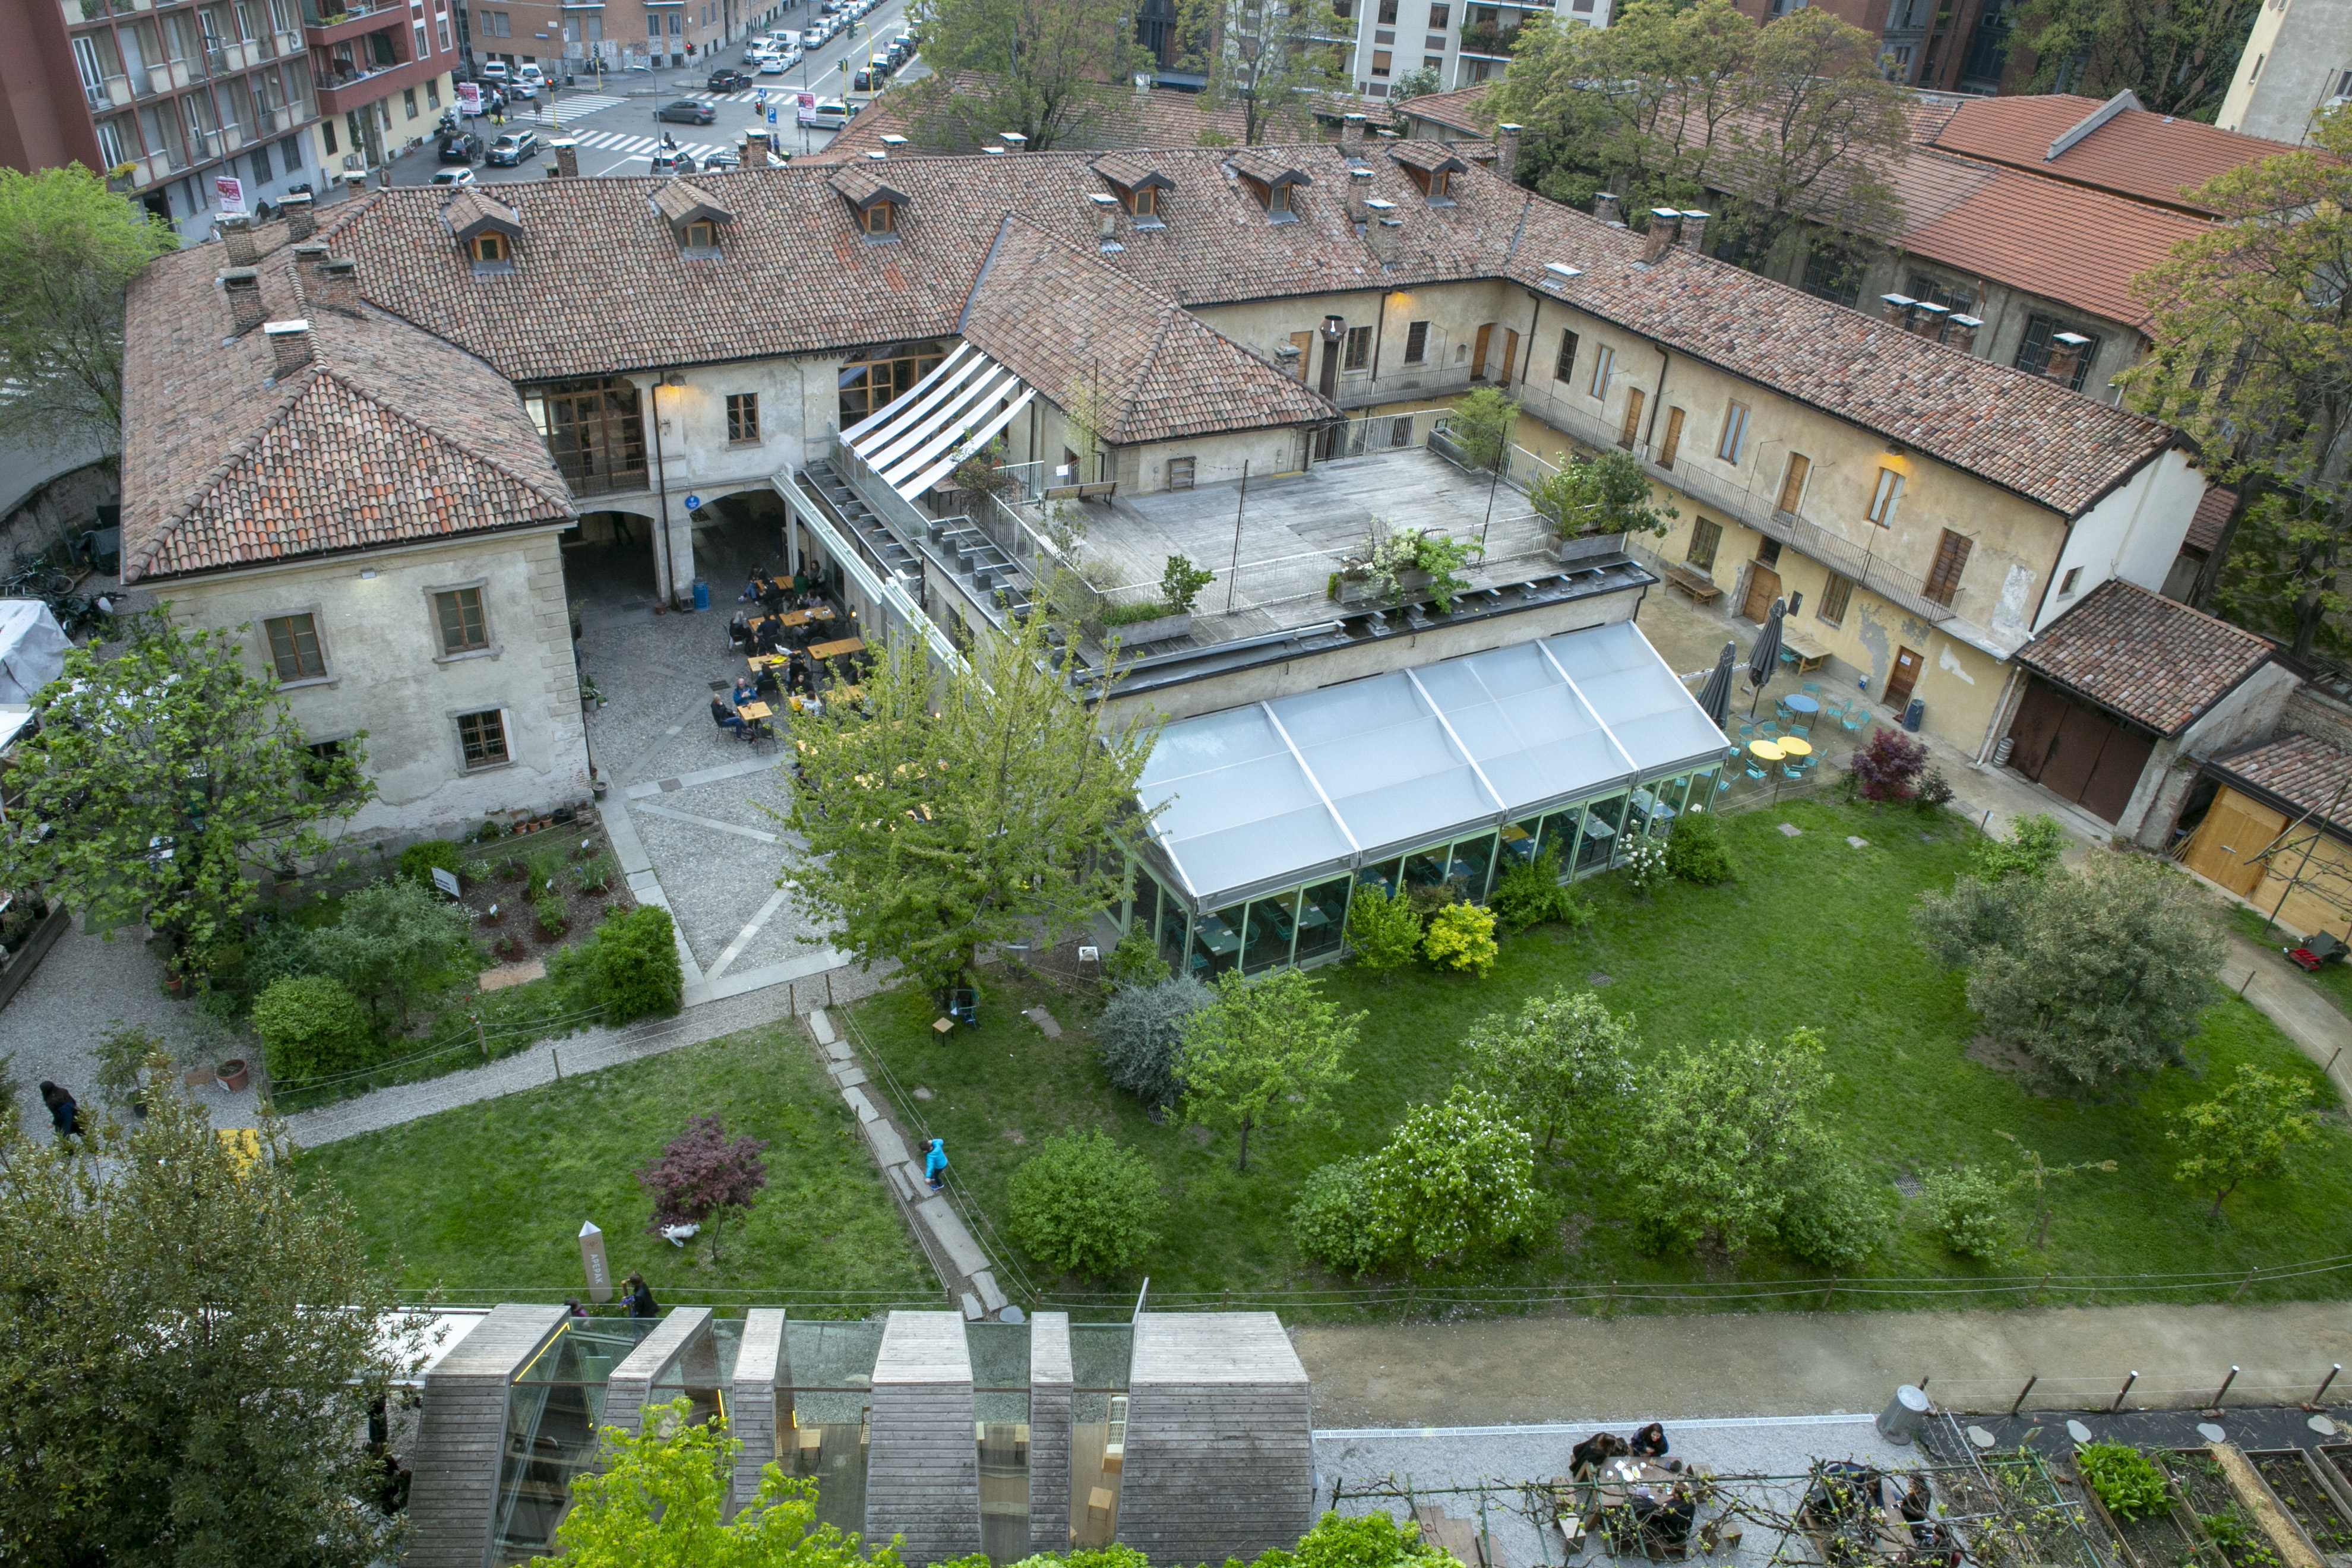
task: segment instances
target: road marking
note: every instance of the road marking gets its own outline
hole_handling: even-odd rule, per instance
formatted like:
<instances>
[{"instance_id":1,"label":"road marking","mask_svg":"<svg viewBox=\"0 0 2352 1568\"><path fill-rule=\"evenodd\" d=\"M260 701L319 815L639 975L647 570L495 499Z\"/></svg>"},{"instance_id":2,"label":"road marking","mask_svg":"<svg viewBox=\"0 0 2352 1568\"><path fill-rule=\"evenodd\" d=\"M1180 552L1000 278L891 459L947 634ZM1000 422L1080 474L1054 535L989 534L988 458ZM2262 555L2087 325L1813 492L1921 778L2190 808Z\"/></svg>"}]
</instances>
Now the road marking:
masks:
<instances>
[{"instance_id":1,"label":"road marking","mask_svg":"<svg viewBox=\"0 0 2352 1568\"><path fill-rule=\"evenodd\" d=\"M789 889L785 888L778 888L753 918L725 948L716 963L702 977L706 984L718 979L743 952L787 900Z\"/></svg>"}]
</instances>

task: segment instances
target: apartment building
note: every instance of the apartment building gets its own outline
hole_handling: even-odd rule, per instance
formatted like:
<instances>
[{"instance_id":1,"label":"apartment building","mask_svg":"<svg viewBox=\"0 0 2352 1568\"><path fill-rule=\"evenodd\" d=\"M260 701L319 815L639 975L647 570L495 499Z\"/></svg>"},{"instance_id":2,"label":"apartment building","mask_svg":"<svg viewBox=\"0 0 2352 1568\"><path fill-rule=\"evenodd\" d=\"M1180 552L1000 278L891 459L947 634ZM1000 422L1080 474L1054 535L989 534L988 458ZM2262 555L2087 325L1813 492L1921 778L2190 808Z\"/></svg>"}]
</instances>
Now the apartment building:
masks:
<instances>
[{"instance_id":1,"label":"apartment building","mask_svg":"<svg viewBox=\"0 0 2352 1568\"><path fill-rule=\"evenodd\" d=\"M1358 92L1372 99L1386 99L1398 78L1423 69L1435 73L1435 90L1449 90L1497 79L1506 73L1518 28L1536 12L1554 14L1562 21L1605 27L1613 0L1339 0L1337 9L1359 22L1351 70Z\"/></svg>"},{"instance_id":2,"label":"apartment building","mask_svg":"<svg viewBox=\"0 0 2352 1568\"><path fill-rule=\"evenodd\" d=\"M2269 0L2258 13L2215 124L2221 129L2292 143L2306 142L2319 116L2352 100L2352 0Z\"/></svg>"},{"instance_id":3,"label":"apartment building","mask_svg":"<svg viewBox=\"0 0 2352 1568\"><path fill-rule=\"evenodd\" d=\"M443 108L454 103L454 76L460 63L460 41L451 0L357 0L365 9L330 9L344 0L301 0L317 81L320 119L317 131L321 165L332 174L355 182L433 133Z\"/></svg>"}]
</instances>

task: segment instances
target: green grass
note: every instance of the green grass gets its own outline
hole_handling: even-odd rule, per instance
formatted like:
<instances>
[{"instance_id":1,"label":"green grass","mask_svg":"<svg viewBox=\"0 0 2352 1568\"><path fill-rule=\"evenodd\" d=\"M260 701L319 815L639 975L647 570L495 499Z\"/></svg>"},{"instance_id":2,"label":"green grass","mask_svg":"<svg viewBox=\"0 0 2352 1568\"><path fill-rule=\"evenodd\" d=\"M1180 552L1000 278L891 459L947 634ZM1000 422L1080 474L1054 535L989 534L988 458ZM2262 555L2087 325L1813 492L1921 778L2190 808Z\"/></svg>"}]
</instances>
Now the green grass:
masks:
<instances>
[{"instance_id":1,"label":"green grass","mask_svg":"<svg viewBox=\"0 0 2352 1568\"><path fill-rule=\"evenodd\" d=\"M1829 1108L1854 1150L1890 1181L1958 1162L2013 1169L2012 1132L2053 1164L2116 1159L2119 1170L2060 1182L2048 1247L1985 1267L1958 1258L1908 1215L1896 1249L1871 1268L1881 1277L2240 1271L2344 1252L2341 1217L2352 1198L2352 1144L2337 1117L2284 1181L2248 1185L2231 1200L2227 1225L2208 1225L2200 1196L2172 1180L2163 1119L2244 1060L2323 1085L2319 1074L2261 1014L2232 996L2210 1009L2185 1066L2095 1101L2040 1097L1965 1054L1975 1031L1959 977L1935 969L1910 933L1912 900L1963 870L1975 833L1957 820L1808 799L1726 820L1741 876L1720 889L1674 884L1645 904L1608 878L1588 885L1600 913L1590 931L1571 936L1547 928L1509 941L1486 983L1419 970L1385 981L1344 966L1318 972L1328 995L1365 1018L1340 1126L1255 1134L1248 1173L1234 1172L1233 1140L1152 1123L1139 1105L1105 1082L1084 1029L1087 1003L1001 984L983 994L982 1027L939 1040L927 999L900 990L859 1005L858 1028L908 1093L919 1083L937 1098L903 1104L945 1138L960 1180L1002 1228L1006 1177L1039 1139L1064 1126L1098 1126L1144 1152L1172 1203L1162 1239L1141 1268L1155 1292L1259 1292L1346 1286L1296 1252L1286 1219L1305 1176L1322 1163L1375 1149L1411 1104L1438 1099L1465 1065L1459 1040L1470 1021L1535 991L1609 976L1600 993L1612 1008L1635 1014L1645 1049L1811 1026L1825 1034L1835 1080ZM1566 1281L1683 1282L1709 1277L1689 1257L1650 1257L1633 1245L1632 1226L1642 1154L1632 1151L1552 1160L1542 1173L1567 1217L1524 1256L1490 1263L1454 1282L1546 1289ZM1740 1265L1739 1280L1819 1277L1814 1267L1760 1248ZM1135 1279L1055 1281L1017 1258L1041 1293L1134 1288ZM2343 1291L2342 1276L2253 1286L2244 1296ZM1049 1042L1017 1009L1035 999L1055 1009L1066 1038ZM1838 1296L1843 1305L1916 1304L1923 1296ZM1795 840L1776 831L1783 820L1804 829Z\"/></svg>"},{"instance_id":2,"label":"green grass","mask_svg":"<svg viewBox=\"0 0 2352 1568\"><path fill-rule=\"evenodd\" d=\"M2317 989L2348 1016L2352 1016L2352 963L2338 962L2325 964L2315 973L2295 970L2303 981ZM2234 931L2274 952L2287 945L2288 939L2284 932L2269 925L2262 915L2242 907L2232 907L2228 917Z\"/></svg>"},{"instance_id":3,"label":"green grass","mask_svg":"<svg viewBox=\"0 0 2352 1568\"><path fill-rule=\"evenodd\" d=\"M895 1208L843 1102L797 1030L773 1027L754 1030L306 1151L297 1158L306 1178L334 1186L354 1207L378 1262L398 1261L398 1284L459 1300L557 1300L583 1291L577 1232L590 1219L603 1229L614 1278L641 1269L659 1300L823 1305L828 1292L880 1292L910 1302L938 1300L938 1286ZM681 1249L647 1232L652 1205L632 1176L696 1115L716 1113L728 1131L764 1139L769 1184L747 1215L725 1226L719 1261L707 1260L707 1235Z\"/></svg>"}]
</instances>

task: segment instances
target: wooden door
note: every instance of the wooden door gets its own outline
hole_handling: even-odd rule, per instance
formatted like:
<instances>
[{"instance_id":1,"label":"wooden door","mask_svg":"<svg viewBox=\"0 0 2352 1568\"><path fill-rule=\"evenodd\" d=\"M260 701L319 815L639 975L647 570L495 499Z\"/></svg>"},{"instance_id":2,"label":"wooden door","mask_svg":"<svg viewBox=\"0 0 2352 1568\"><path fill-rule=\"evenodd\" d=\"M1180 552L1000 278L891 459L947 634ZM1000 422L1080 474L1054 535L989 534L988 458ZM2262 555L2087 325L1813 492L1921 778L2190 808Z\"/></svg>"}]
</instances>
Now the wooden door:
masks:
<instances>
[{"instance_id":1,"label":"wooden door","mask_svg":"<svg viewBox=\"0 0 2352 1568\"><path fill-rule=\"evenodd\" d=\"M1781 595L1780 580L1776 572L1759 563L1751 565L1746 596L1740 612L1743 618L1761 624L1768 620L1770 605Z\"/></svg>"},{"instance_id":2,"label":"wooden door","mask_svg":"<svg viewBox=\"0 0 2352 1568\"><path fill-rule=\"evenodd\" d=\"M2080 804L2102 820L2113 824L2123 816L2153 751L2153 742L2134 731L2112 724L2090 776L2077 798Z\"/></svg>"},{"instance_id":3,"label":"wooden door","mask_svg":"<svg viewBox=\"0 0 2352 1568\"><path fill-rule=\"evenodd\" d=\"M1622 449L1633 450L1638 435L1644 404L1644 394L1640 388L1629 388L1617 444Z\"/></svg>"},{"instance_id":4,"label":"wooden door","mask_svg":"<svg viewBox=\"0 0 2352 1568\"><path fill-rule=\"evenodd\" d=\"M1289 341L1292 347L1297 351L1297 378L1304 384L1310 380L1315 333L1311 331L1289 333Z\"/></svg>"},{"instance_id":5,"label":"wooden door","mask_svg":"<svg viewBox=\"0 0 2352 1568\"><path fill-rule=\"evenodd\" d=\"M1515 329L1507 329L1503 359L1497 379L1498 384L1508 385L1517 374L1518 337Z\"/></svg>"},{"instance_id":6,"label":"wooden door","mask_svg":"<svg viewBox=\"0 0 2352 1568\"><path fill-rule=\"evenodd\" d=\"M1678 452L1679 442L1685 419L1685 409L1671 406L1667 412L1667 426L1655 460L1660 468L1672 469Z\"/></svg>"},{"instance_id":7,"label":"wooden door","mask_svg":"<svg viewBox=\"0 0 2352 1568\"><path fill-rule=\"evenodd\" d=\"M2251 895L2264 877L2264 862L2255 858L2273 842L2286 821L2283 815L2254 805L2227 788L2221 791L2196 831L2182 857L2184 865L2241 896Z\"/></svg>"},{"instance_id":8,"label":"wooden door","mask_svg":"<svg viewBox=\"0 0 2352 1568\"><path fill-rule=\"evenodd\" d=\"M1795 513L1801 503L1810 469L1810 458L1804 455L1792 453L1789 458L1776 509L1786 513Z\"/></svg>"},{"instance_id":9,"label":"wooden door","mask_svg":"<svg viewBox=\"0 0 2352 1568\"><path fill-rule=\"evenodd\" d=\"M1922 654L1905 647L1898 647L1895 666L1888 679L1884 694L1885 702L1899 715L1908 702L1924 662Z\"/></svg>"},{"instance_id":10,"label":"wooden door","mask_svg":"<svg viewBox=\"0 0 2352 1568\"><path fill-rule=\"evenodd\" d=\"M2071 702L2067 706L2039 782L2067 801L2079 801L2097 765L2099 755L2115 726L2097 712Z\"/></svg>"},{"instance_id":11,"label":"wooden door","mask_svg":"<svg viewBox=\"0 0 2352 1568\"><path fill-rule=\"evenodd\" d=\"M2027 778L2038 781L2049 758L2051 748L2069 702L2038 679L2030 679L2009 732L2011 742L2010 763Z\"/></svg>"},{"instance_id":12,"label":"wooden door","mask_svg":"<svg viewBox=\"0 0 2352 1568\"><path fill-rule=\"evenodd\" d=\"M1486 379L1486 369L1494 328L1492 323L1481 325L1477 330L1472 354L1471 380L1477 381Z\"/></svg>"}]
</instances>

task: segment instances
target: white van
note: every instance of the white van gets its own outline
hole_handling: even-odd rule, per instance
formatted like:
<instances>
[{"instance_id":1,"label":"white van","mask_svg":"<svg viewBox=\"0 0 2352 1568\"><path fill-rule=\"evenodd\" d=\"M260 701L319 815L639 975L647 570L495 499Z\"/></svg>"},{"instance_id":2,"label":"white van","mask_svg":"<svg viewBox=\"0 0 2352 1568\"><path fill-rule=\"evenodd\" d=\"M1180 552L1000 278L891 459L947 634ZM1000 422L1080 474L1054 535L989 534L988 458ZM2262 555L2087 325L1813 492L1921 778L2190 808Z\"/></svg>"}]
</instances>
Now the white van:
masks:
<instances>
[{"instance_id":1,"label":"white van","mask_svg":"<svg viewBox=\"0 0 2352 1568\"><path fill-rule=\"evenodd\" d=\"M797 123L809 128L838 132L848 124L850 114L846 105L839 100L819 100L812 106L801 108Z\"/></svg>"},{"instance_id":2,"label":"white van","mask_svg":"<svg viewBox=\"0 0 2352 1568\"><path fill-rule=\"evenodd\" d=\"M546 77L541 68L535 63L525 63L520 67L517 76L518 80L538 88L546 85Z\"/></svg>"},{"instance_id":3,"label":"white van","mask_svg":"<svg viewBox=\"0 0 2352 1568\"><path fill-rule=\"evenodd\" d=\"M493 59L481 64L477 74L482 82L504 84L509 79L509 70L504 61Z\"/></svg>"}]
</instances>

